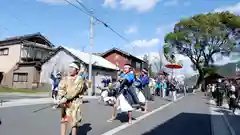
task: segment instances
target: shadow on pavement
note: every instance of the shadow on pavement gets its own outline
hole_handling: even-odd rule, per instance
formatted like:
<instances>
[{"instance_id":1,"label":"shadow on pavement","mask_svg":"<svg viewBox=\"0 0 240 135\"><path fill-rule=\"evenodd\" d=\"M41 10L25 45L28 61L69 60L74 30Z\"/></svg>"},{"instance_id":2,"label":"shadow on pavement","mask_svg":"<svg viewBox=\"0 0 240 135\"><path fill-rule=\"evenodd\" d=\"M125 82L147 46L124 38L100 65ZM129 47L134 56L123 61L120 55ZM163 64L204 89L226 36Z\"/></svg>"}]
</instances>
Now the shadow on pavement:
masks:
<instances>
[{"instance_id":1,"label":"shadow on pavement","mask_svg":"<svg viewBox=\"0 0 240 135\"><path fill-rule=\"evenodd\" d=\"M233 114L232 111L226 108L218 108L218 109L213 111L220 113L224 113L226 115L232 115Z\"/></svg>"},{"instance_id":2,"label":"shadow on pavement","mask_svg":"<svg viewBox=\"0 0 240 135\"><path fill-rule=\"evenodd\" d=\"M128 114L123 112L122 113L118 113L116 119L120 121L122 123L128 122ZM137 120L134 118L132 118L132 120Z\"/></svg>"},{"instance_id":3,"label":"shadow on pavement","mask_svg":"<svg viewBox=\"0 0 240 135\"><path fill-rule=\"evenodd\" d=\"M211 115L207 114L186 113L185 113L181 113L176 116L162 124L147 132L141 135L210 135L212 134L211 129ZM220 117L222 116L217 116Z\"/></svg>"},{"instance_id":4,"label":"shadow on pavement","mask_svg":"<svg viewBox=\"0 0 240 135\"><path fill-rule=\"evenodd\" d=\"M90 101L88 100L83 100L82 103L85 104L90 103Z\"/></svg>"},{"instance_id":5,"label":"shadow on pavement","mask_svg":"<svg viewBox=\"0 0 240 135\"><path fill-rule=\"evenodd\" d=\"M90 123L86 123L84 124L77 129L77 135L87 135L88 132L92 130L91 124ZM71 133L68 135L73 135Z\"/></svg>"}]
</instances>

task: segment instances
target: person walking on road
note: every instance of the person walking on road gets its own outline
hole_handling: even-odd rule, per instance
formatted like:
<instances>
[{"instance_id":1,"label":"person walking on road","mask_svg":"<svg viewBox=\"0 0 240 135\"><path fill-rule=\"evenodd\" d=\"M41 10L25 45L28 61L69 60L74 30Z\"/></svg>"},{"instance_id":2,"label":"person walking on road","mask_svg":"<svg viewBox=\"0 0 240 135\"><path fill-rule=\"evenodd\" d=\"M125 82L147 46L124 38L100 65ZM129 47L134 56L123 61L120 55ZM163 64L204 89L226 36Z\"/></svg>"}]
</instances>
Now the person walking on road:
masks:
<instances>
[{"instance_id":1,"label":"person walking on road","mask_svg":"<svg viewBox=\"0 0 240 135\"><path fill-rule=\"evenodd\" d=\"M117 96L117 98L116 102L113 107L113 110L111 119L108 120L108 122L111 122L116 119L117 113L117 109L121 109L122 112L127 112L128 114L128 123L131 124L132 122L132 112L133 108L132 105L135 104L140 104L140 102L138 99L137 95L132 86L133 85L135 80L135 76L133 72L130 64L125 64L124 67L124 73L121 73L119 79L121 82L119 90Z\"/></svg>"},{"instance_id":2,"label":"person walking on road","mask_svg":"<svg viewBox=\"0 0 240 135\"><path fill-rule=\"evenodd\" d=\"M63 78L62 79L59 84L58 89L59 87L59 92L58 97L56 103L59 108L61 108L61 135L66 135L67 128L67 124L71 124L71 135L77 135L77 130L81 125L82 116L81 114L81 110L80 108L82 99L81 97L87 89L85 85L84 79L80 76L79 75L81 66L80 63L75 61L69 65L70 67L69 71L69 75Z\"/></svg>"},{"instance_id":3,"label":"person walking on road","mask_svg":"<svg viewBox=\"0 0 240 135\"><path fill-rule=\"evenodd\" d=\"M223 99L225 90L225 86L222 80L220 79L218 79L218 83L216 85L216 103L218 107L222 106L223 104Z\"/></svg>"},{"instance_id":4,"label":"person walking on road","mask_svg":"<svg viewBox=\"0 0 240 135\"><path fill-rule=\"evenodd\" d=\"M148 79L150 79L148 75L148 71L145 67L143 70L142 68L142 72L140 76L141 83L142 85L143 93L145 97L148 101L153 101L153 98L151 93L150 92L150 88L148 87L149 83L150 80Z\"/></svg>"},{"instance_id":5,"label":"person walking on road","mask_svg":"<svg viewBox=\"0 0 240 135\"><path fill-rule=\"evenodd\" d=\"M61 72L59 72L55 75L57 76L54 76L53 71L50 76L50 77L52 81L52 96L53 100L57 100L56 99L58 92L58 86L62 77L61 74Z\"/></svg>"}]
</instances>

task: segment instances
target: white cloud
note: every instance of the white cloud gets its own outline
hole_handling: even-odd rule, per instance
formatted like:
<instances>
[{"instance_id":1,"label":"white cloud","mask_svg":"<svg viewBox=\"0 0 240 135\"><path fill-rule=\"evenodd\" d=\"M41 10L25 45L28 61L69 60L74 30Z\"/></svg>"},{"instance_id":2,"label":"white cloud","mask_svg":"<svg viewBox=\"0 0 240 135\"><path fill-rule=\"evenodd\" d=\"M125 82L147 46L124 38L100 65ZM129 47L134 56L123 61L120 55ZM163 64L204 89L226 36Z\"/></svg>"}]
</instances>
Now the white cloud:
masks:
<instances>
[{"instance_id":1,"label":"white cloud","mask_svg":"<svg viewBox=\"0 0 240 135\"><path fill-rule=\"evenodd\" d=\"M240 2L234 5L222 7L215 9L214 12L219 12L228 11L232 13L238 13L239 15L240 11Z\"/></svg>"},{"instance_id":2,"label":"white cloud","mask_svg":"<svg viewBox=\"0 0 240 135\"><path fill-rule=\"evenodd\" d=\"M130 42L130 46L135 47L145 48L146 47L152 47L158 45L160 42L161 41L157 38L152 38L154 39L147 40L143 39L145 40L136 40L131 43Z\"/></svg>"},{"instance_id":3,"label":"white cloud","mask_svg":"<svg viewBox=\"0 0 240 135\"><path fill-rule=\"evenodd\" d=\"M124 31L126 34L130 34L137 33L138 32L138 28L136 26L132 26L130 27Z\"/></svg>"},{"instance_id":4,"label":"white cloud","mask_svg":"<svg viewBox=\"0 0 240 135\"><path fill-rule=\"evenodd\" d=\"M168 33L169 32L173 31L174 26L176 22L172 23L170 23L166 25L159 25L156 29L156 34L164 35Z\"/></svg>"},{"instance_id":5,"label":"white cloud","mask_svg":"<svg viewBox=\"0 0 240 135\"><path fill-rule=\"evenodd\" d=\"M103 6L106 7L116 8L117 4L117 0L104 0Z\"/></svg>"},{"instance_id":6,"label":"white cloud","mask_svg":"<svg viewBox=\"0 0 240 135\"><path fill-rule=\"evenodd\" d=\"M178 4L179 2L179 0L169 0L163 3L165 4L162 5L167 6L174 6Z\"/></svg>"},{"instance_id":7,"label":"white cloud","mask_svg":"<svg viewBox=\"0 0 240 135\"><path fill-rule=\"evenodd\" d=\"M139 12L146 12L154 8L157 3L161 1L162 0L104 0L104 4L103 5L113 8L115 8L118 4L120 5L122 9L134 9L138 11Z\"/></svg>"},{"instance_id":8,"label":"white cloud","mask_svg":"<svg viewBox=\"0 0 240 135\"><path fill-rule=\"evenodd\" d=\"M240 54L238 53L232 52L234 53L229 54L231 55L227 57L228 56L223 56L220 54L215 54L213 57L213 58L215 61L215 63L213 64L220 65L224 65L228 63L231 63L236 62L240 60Z\"/></svg>"},{"instance_id":9,"label":"white cloud","mask_svg":"<svg viewBox=\"0 0 240 135\"><path fill-rule=\"evenodd\" d=\"M150 10L155 7L155 5L160 1L158 0L121 0L120 3L124 9L131 9L131 8L135 9L139 12L145 12Z\"/></svg>"},{"instance_id":10,"label":"white cloud","mask_svg":"<svg viewBox=\"0 0 240 135\"><path fill-rule=\"evenodd\" d=\"M174 21L174 23L170 23L166 25L159 25L156 29L156 33L158 36L160 41L160 45L164 45L164 38L166 34L172 31L173 31L173 30L175 23Z\"/></svg>"},{"instance_id":11,"label":"white cloud","mask_svg":"<svg viewBox=\"0 0 240 135\"><path fill-rule=\"evenodd\" d=\"M35 1L46 3L46 4L57 5L67 4L68 3L64 0L37 0ZM77 2L74 0L67 0L70 2Z\"/></svg>"}]
</instances>

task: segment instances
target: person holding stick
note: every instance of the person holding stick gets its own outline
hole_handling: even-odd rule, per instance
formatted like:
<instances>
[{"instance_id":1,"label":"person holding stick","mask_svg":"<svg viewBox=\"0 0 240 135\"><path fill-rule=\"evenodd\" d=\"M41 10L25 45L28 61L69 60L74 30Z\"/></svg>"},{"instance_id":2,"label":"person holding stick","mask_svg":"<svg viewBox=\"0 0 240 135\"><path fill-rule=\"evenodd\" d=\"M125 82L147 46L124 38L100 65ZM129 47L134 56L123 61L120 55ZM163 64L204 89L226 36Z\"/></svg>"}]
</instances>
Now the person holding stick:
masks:
<instances>
[{"instance_id":1,"label":"person holding stick","mask_svg":"<svg viewBox=\"0 0 240 135\"><path fill-rule=\"evenodd\" d=\"M69 65L70 69L69 70L69 75L63 78L60 82L58 87L59 91L58 95L58 99L56 103L61 110L61 135L66 135L66 132L67 124L71 124L71 134L73 135L77 135L77 128L80 126L82 118L81 111L80 107L82 98L81 97L87 89L85 86L85 82L83 78L78 74L80 74L80 70L81 68L80 63L79 63L75 61Z\"/></svg>"}]
</instances>

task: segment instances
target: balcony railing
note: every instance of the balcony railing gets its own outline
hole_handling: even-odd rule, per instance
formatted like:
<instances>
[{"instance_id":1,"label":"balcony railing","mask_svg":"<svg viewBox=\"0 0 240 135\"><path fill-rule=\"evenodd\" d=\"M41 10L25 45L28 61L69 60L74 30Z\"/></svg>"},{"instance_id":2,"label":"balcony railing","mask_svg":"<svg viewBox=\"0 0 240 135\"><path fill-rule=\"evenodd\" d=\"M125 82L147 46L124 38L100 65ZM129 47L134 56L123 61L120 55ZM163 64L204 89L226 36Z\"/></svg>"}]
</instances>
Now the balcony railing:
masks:
<instances>
[{"instance_id":1,"label":"balcony railing","mask_svg":"<svg viewBox=\"0 0 240 135\"><path fill-rule=\"evenodd\" d=\"M23 46L21 50L21 60L26 61L40 61L42 59L46 58L49 54L52 51L36 47L28 46Z\"/></svg>"}]
</instances>

